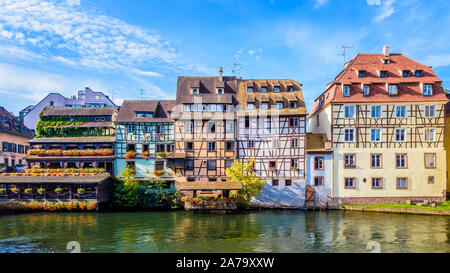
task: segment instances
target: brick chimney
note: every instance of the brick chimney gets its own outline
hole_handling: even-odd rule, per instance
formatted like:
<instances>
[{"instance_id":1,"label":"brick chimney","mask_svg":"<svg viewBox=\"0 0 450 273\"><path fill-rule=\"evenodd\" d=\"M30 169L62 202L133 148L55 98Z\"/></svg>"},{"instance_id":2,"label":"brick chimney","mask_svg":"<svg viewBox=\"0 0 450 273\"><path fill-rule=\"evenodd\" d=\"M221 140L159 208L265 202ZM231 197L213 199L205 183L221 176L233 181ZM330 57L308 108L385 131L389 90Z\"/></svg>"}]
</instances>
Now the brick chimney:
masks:
<instances>
[{"instance_id":1,"label":"brick chimney","mask_svg":"<svg viewBox=\"0 0 450 273\"><path fill-rule=\"evenodd\" d=\"M222 81L223 81L223 72L222 67L220 67L219 74L219 80Z\"/></svg>"},{"instance_id":2,"label":"brick chimney","mask_svg":"<svg viewBox=\"0 0 450 273\"><path fill-rule=\"evenodd\" d=\"M390 46L388 45L384 45L383 49L383 53L385 57L389 57L390 55Z\"/></svg>"}]
</instances>

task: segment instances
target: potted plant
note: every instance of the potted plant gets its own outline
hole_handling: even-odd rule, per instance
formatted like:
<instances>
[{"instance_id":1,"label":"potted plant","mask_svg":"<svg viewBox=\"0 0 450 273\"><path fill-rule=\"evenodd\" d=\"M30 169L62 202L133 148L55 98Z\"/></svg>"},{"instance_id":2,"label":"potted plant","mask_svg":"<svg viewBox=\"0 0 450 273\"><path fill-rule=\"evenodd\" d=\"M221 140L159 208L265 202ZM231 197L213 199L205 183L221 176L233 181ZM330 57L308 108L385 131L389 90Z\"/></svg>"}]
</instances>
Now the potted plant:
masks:
<instances>
[{"instance_id":1,"label":"potted plant","mask_svg":"<svg viewBox=\"0 0 450 273\"><path fill-rule=\"evenodd\" d=\"M42 195L44 194L46 190L43 188L39 188L38 187L37 192Z\"/></svg>"},{"instance_id":2,"label":"potted plant","mask_svg":"<svg viewBox=\"0 0 450 273\"><path fill-rule=\"evenodd\" d=\"M291 170L295 171L299 169L298 168L297 166L291 166Z\"/></svg>"},{"instance_id":3,"label":"potted plant","mask_svg":"<svg viewBox=\"0 0 450 273\"><path fill-rule=\"evenodd\" d=\"M162 176L165 172L164 170L155 170L154 169L153 174L158 177Z\"/></svg>"},{"instance_id":4,"label":"potted plant","mask_svg":"<svg viewBox=\"0 0 450 273\"><path fill-rule=\"evenodd\" d=\"M14 187L15 188L11 188L10 191L14 193L19 193L20 191L18 188Z\"/></svg>"},{"instance_id":5,"label":"potted plant","mask_svg":"<svg viewBox=\"0 0 450 273\"><path fill-rule=\"evenodd\" d=\"M6 189L4 188L0 188L0 194L5 194L6 193Z\"/></svg>"},{"instance_id":6,"label":"potted plant","mask_svg":"<svg viewBox=\"0 0 450 273\"><path fill-rule=\"evenodd\" d=\"M276 171L276 167L269 167L269 171Z\"/></svg>"},{"instance_id":7,"label":"potted plant","mask_svg":"<svg viewBox=\"0 0 450 273\"><path fill-rule=\"evenodd\" d=\"M148 158L150 155L151 154L147 151L143 151L141 154L141 156L146 157Z\"/></svg>"},{"instance_id":8,"label":"potted plant","mask_svg":"<svg viewBox=\"0 0 450 273\"><path fill-rule=\"evenodd\" d=\"M85 193L85 189L81 188L78 188L77 191L77 193L81 195Z\"/></svg>"},{"instance_id":9,"label":"potted plant","mask_svg":"<svg viewBox=\"0 0 450 273\"><path fill-rule=\"evenodd\" d=\"M135 158L136 156L136 152L134 151L129 151L125 153L125 158L128 159Z\"/></svg>"},{"instance_id":10,"label":"potted plant","mask_svg":"<svg viewBox=\"0 0 450 273\"><path fill-rule=\"evenodd\" d=\"M33 193L32 192L32 189L30 188L26 188L24 191L24 193L29 194Z\"/></svg>"},{"instance_id":11,"label":"potted plant","mask_svg":"<svg viewBox=\"0 0 450 273\"><path fill-rule=\"evenodd\" d=\"M54 189L55 193L60 194L63 192L63 189L58 187L57 189L56 187L55 191Z\"/></svg>"}]
</instances>

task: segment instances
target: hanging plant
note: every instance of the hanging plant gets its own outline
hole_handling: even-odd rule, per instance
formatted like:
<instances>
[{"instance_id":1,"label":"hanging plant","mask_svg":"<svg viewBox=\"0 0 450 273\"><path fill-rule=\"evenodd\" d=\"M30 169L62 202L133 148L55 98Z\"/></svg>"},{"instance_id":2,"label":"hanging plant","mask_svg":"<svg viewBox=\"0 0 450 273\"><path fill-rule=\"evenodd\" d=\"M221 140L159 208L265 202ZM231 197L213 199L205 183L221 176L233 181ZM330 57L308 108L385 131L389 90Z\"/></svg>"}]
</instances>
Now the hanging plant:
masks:
<instances>
[{"instance_id":1,"label":"hanging plant","mask_svg":"<svg viewBox=\"0 0 450 273\"><path fill-rule=\"evenodd\" d=\"M0 194L5 194L6 193L6 189L4 188L0 188Z\"/></svg>"},{"instance_id":2,"label":"hanging plant","mask_svg":"<svg viewBox=\"0 0 450 273\"><path fill-rule=\"evenodd\" d=\"M14 187L14 188L9 189L12 190L10 191L14 193L18 193L21 191L19 189Z\"/></svg>"},{"instance_id":3,"label":"hanging plant","mask_svg":"<svg viewBox=\"0 0 450 273\"><path fill-rule=\"evenodd\" d=\"M81 188L78 188L77 191L78 194L84 194L85 193L85 189Z\"/></svg>"},{"instance_id":4,"label":"hanging plant","mask_svg":"<svg viewBox=\"0 0 450 273\"><path fill-rule=\"evenodd\" d=\"M30 194L32 193L32 189L30 188L28 188L24 190L24 193L29 194Z\"/></svg>"},{"instance_id":5,"label":"hanging plant","mask_svg":"<svg viewBox=\"0 0 450 273\"><path fill-rule=\"evenodd\" d=\"M63 192L63 189L58 187L57 189L56 187L55 191L54 189L55 193L60 194Z\"/></svg>"},{"instance_id":6,"label":"hanging plant","mask_svg":"<svg viewBox=\"0 0 450 273\"><path fill-rule=\"evenodd\" d=\"M42 195L45 193L46 189L42 188L38 188L40 189L37 189L37 192Z\"/></svg>"}]
</instances>

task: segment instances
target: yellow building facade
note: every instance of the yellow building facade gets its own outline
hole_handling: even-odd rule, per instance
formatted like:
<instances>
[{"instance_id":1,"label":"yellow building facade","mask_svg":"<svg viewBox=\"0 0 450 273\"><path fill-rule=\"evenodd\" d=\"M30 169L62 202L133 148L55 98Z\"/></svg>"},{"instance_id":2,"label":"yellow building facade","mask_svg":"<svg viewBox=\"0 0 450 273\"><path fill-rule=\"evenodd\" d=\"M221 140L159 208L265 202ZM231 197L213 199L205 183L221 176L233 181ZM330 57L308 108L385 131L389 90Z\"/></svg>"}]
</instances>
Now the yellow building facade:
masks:
<instances>
[{"instance_id":1,"label":"yellow building facade","mask_svg":"<svg viewBox=\"0 0 450 273\"><path fill-rule=\"evenodd\" d=\"M449 101L446 105L446 115L445 119L446 125L445 144L446 150L446 159L447 163L446 167L447 173L446 171L447 183L447 192L450 192L450 174L449 176L450 168L450 103Z\"/></svg>"}]
</instances>

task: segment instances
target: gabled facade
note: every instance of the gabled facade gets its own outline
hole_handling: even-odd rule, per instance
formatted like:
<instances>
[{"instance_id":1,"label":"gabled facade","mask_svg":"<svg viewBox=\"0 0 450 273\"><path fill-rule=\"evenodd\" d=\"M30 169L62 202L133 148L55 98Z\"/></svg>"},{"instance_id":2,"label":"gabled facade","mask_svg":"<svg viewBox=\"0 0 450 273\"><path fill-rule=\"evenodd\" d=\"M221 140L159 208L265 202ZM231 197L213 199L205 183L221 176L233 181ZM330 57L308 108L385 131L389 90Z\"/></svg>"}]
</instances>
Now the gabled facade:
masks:
<instances>
[{"instance_id":1,"label":"gabled facade","mask_svg":"<svg viewBox=\"0 0 450 273\"><path fill-rule=\"evenodd\" d=\"M239 90L238 101L240 106L237 112L237 122L238 128L237 132L238 158L246 163L255 159L255 173L267 182L261 193L254 199L254 205L276 207L299 207L304 205L305 197L305 164L306 154L305 150L306 120L307 111L305 106L300 83L289 79L271 80L263 80L241 79L239 83Z\"/></svg>"},{"instance_id":2,"label":"gabled facade","mask_svg":"<svg viewBox=\"0 0 450 273\"><path fill-rule=\"evenodd\" d=\"M36 166L53 169L62 168L104 168L109 174L114 174L114 153L115 131L114 121L117 115L118 108L84 108L62 107L45 107L40 115L40 119L36 128L37 137L29 141L30 147L27 158L28 167Z\"/></svg>"},{"instance_id":3,"label":"gabled facade","mask_svg":"<svg viewBox=\"0 0 450 273\"><path fill-rule=\"evenodd\" d=\"M411 199L445 201L446 183L446 159L444 145L444 116L446 99L441 81L430 67L419 63L401 54L390 54L389 48L385 46L383 54L359 54L352 60L346 64L345 68L327 87L325 91L316 99L312 113L309 117L309 132L325 134L332 143L333 149L333 180L332 197L343 203L369 203L400 202Z\"/></svg>"},{"instance_id":4,"label":"gabled facade","mask_svg":"<svg viewBox=\"0 0 450 273\"><path fill-rule=\"evenodd\" d=\"M58 93L52 93L48 94L45 98L35 105L31 105L20 111L20 119L23 120L24 125L31 129L35 129L38 121L39 121L39 114L46 106L51 107L73 107L77 108L82 107L117 107L112 100L101 92L96 92L92 90L88 87L86 87L85 90L80 90L77 96L65 97Z\"/></svg>"},{"instance_id":5,"label":"gabled facade","mask_svg":"<svg viewBox=\"0 0 450 273\"><path fill-rule=\"evenodd\" d=\"M1 146L0 155L0 172L13 169L17 165L21 165L26 163L25 157L29 148L28 141L34 137L34 131L29 129L23 125L23 123L11 113L4 108L0 106L0 142Z\"/></svg>"},{"instance_id":6,"label":"gabled facade","mask_svg":"<svg viewBox=\"0 0 450 273\"><path fill-rule=\"evenodd\" d=\"M173 181L174 171L168 168L165 157L174 151L174 121L171 117L172 111L175 105L175 100L141 100L137 101L125 100L122 105L117 118L115 122L117 131L116 136L116 175L120 176L121 172L124 171L127 165L134 169L136 174L136 178L142 180L148 179L157 180Z\"/></svg>"}]
</instances>

